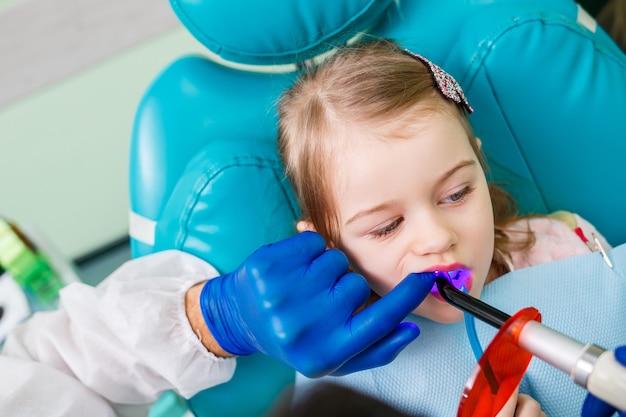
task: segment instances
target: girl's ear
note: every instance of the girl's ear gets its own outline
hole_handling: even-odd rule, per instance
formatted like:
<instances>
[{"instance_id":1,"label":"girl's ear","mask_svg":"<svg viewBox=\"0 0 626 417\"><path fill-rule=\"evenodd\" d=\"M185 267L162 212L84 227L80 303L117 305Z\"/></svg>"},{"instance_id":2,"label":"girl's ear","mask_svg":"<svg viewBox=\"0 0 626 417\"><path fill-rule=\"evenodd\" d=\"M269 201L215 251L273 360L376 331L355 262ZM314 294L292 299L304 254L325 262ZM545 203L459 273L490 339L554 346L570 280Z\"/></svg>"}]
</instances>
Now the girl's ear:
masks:
<instances>
[{"instance_id":1,"label":"girl's ear","mask_svg":"<svg viewBox=\"0 0 626 417\"><path fill-rule=\"evenodd\" d=\"M299 234L305 231L311 231L316 232L316 230L312 223L308 221L302 220L297 222L296 227L296 228Z\"/></svg>"},{"instance_id":2,"label":"girl's ear","mask_svg":"<svg viewBox=\"0 0 626 417\"><path fill-rule=\"evenodd\" d=\"M297 222L296 227L298 233L303 233L301 232L308 231L317 232L317 231L312 223L308 221L302 220L301 220ZM327 249L334 247L334 243L328 243L327 241Z\"/></svg>"},{"instance_id":3,"label":"girl's ear","mask_svg":"<svg viewBox=\"0 0 626 417\"><path fill-rule=\"evenodd\" d=\"M482 142L480 138L478 137L475 138L479 149L483 148L482 147Z\"/></svg>"}]
</instances>

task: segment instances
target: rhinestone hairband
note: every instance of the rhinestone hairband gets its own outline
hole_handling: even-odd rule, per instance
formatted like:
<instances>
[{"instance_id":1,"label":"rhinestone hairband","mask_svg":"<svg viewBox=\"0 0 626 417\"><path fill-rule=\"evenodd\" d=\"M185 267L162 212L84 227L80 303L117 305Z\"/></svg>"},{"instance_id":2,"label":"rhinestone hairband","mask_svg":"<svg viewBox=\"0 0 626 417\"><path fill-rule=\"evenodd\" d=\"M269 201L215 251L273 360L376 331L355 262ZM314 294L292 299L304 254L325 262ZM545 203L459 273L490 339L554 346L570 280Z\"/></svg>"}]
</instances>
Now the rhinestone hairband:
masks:
<instances>
[{"instance_id":1,"label":"rhinestone hairband","mask_svg":"<svg viewBox=\"0 0 626 417\"><path fill-rule=\"evenodd\" d=\"M404 52L423 63L428 67L440 92L447 98L455 102L464 106L468 113L473 113L473 109L470 105L465 96L461 87L455 79L441 68L424 57L405 49Z\"/></svg>"}]
</instances>

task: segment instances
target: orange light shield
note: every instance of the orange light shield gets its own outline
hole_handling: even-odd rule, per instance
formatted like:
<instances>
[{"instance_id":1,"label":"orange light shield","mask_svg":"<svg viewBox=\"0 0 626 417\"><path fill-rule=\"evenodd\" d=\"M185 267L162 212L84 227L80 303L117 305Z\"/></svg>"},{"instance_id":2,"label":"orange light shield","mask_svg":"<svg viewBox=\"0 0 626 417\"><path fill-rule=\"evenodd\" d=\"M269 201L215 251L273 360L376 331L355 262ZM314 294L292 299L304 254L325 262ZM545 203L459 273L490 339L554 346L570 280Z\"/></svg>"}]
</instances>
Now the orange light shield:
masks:
<instances>
[{"instance_id":1,"label":"orange light shield","mask_svg":"<svg viewBox=\"0 0 626 417\"><path fill-rule=\"evenodd\" d=\"M518 338L522 329L530 320L541 321L541 314L534 308L526 308L518 312L505 322L487 348L466 383L457 413L457 417L495 417L511 396L521 381L533 355L521 349L518 345Z\"/></svg>"}]
</instances>

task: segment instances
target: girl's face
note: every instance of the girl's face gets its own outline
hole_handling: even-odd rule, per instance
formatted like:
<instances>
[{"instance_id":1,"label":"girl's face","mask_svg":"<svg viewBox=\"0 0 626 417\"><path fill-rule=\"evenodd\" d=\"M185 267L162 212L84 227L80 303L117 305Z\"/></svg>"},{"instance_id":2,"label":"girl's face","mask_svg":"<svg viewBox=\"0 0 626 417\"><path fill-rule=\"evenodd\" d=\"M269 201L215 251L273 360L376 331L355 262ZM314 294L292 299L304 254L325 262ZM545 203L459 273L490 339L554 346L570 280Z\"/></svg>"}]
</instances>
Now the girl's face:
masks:
<instances>
[{"instance_id":1,"label":"girl's face","mask_svg":"<svg viewBox=\"0 0 626 417\"><path fill-rule=\"evenodd\" d=\"M377 295L384 295L410 273L437 270L455 270L463 267L471 270L471 276L465 285L472 295L479 296L486 280L494 250L494 230L492 206L485 176L478 159L469 142L467 134L458 118L446 113L434 112L423 119L406 138L380 140L367 128L346 129L347 153L338 158L333 178L340 229L340 249L344 250L356 271L364 275ZM414 313L439 322L448 323L462 320L463 313L445 302L437 295L430 294Z\"/></svg>"}]
</instances>

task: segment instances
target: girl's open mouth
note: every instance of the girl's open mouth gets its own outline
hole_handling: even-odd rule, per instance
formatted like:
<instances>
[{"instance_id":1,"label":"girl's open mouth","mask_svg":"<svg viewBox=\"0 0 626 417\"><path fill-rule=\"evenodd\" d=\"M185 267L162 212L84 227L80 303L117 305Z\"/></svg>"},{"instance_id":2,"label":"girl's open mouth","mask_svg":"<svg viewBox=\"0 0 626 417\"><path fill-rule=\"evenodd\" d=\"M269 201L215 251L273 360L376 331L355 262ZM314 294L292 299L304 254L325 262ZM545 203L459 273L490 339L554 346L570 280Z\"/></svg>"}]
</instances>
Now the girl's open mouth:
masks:
<instances>
[{"instance_id":1,"label":"girl's open mouth","mask_svg":"<svg viewBox=\"0 0 626 417\"><path fill-rule=\"evenodd\" d=\"M468 293L471 288L472 281L472 277L471 270L467 269L457 269L459 270L445 271L434 271L436 278L444 278L452 284L455 288ZM439 299L443 301L439 293L439 291L436 285L433 286L430 292Z\"/></svg>"}]
</instances>

